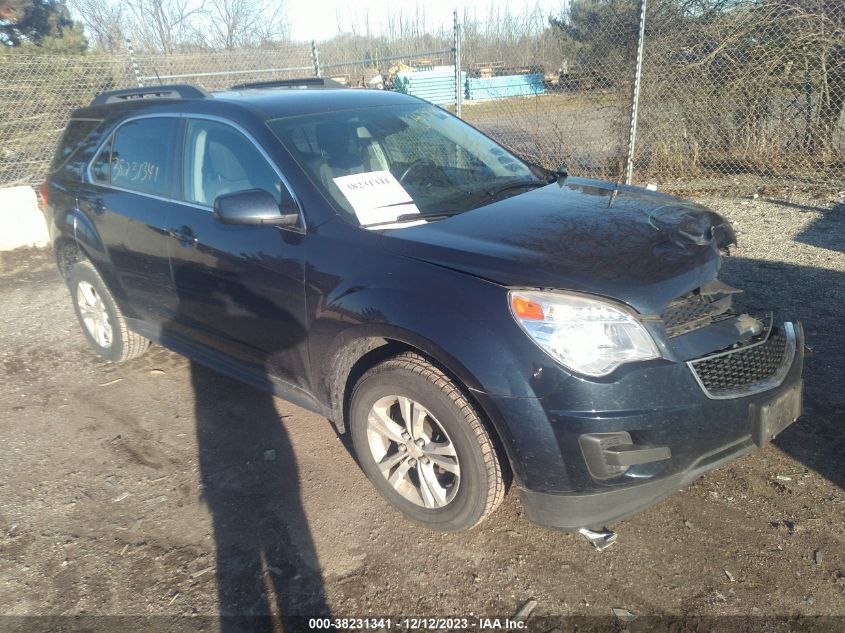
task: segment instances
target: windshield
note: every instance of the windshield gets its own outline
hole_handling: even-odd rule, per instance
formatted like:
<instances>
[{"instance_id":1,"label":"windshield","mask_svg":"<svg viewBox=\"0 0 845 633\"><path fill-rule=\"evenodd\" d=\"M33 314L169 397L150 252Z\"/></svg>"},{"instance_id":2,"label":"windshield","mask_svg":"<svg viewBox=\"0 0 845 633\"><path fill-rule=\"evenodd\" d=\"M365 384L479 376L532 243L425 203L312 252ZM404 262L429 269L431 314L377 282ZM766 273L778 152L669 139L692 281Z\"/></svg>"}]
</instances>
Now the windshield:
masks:
<instances>
[{"instance_id":1,"label":"windshield","mask_svg":"<svg viewBox=\"0 0 845 633\"><path fill-rule=\"evenodd\" d=\"M471 127L440 109L426 103L396 106L384 106L272 120L267 124L313 181L327 196L342 215L362 226L384 228L399 223L437 219L462 212L545 183L527 164Z\"/></svg>"}]
</instances>

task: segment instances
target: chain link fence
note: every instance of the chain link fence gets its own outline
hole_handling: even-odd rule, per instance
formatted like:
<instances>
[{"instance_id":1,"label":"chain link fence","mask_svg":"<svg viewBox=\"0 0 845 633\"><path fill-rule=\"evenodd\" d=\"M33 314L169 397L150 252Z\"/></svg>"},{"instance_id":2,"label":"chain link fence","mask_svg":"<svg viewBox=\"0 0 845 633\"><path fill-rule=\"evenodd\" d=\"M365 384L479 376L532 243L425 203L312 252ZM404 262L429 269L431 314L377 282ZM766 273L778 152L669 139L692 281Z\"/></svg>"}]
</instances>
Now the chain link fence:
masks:
<instances>
[{"instance_id":1,"label":"chain link fence","mask_svg":"<svg viewBox=\"0 0 845 633\"><path fill-rule=\"evenodd\" d=\"M429 72L435 69L442 69L444 77L450 68L453 77L455 64L455 45L453 29L449 28L433 33L418 33L375 36L345 35L320 44L318 54L320 71L323 76L352 87L370 88L403 89L403 82L397 78L417 72Z\"/></svg>"},{"instance_id":2,"label":"chain link fence","mask_svg":"<svg viewBox=\"0 0 845 633\"><path fill-rule=\"evenodd\" d=\"M676 189L720 189L726 174L734 181L764 186L842 187L845 179L845 3L841 0L760 0L731 4L728 10L687 14L676 10L670 2L655 2L647 14L640 120L641 133L634 165L639 178L673 182Z\"/></svg>"},{"instance_id":3,"label":"chain link fence","mask_svg":"<svg viewBox=\"0 0 845 633\"><path fill-rule=\"evenodd\" d=\"M563 22L555 26L539 15L463 24L462 63L467 70L468 89L462 110L463 118L521 155L554 169L565 163L572 174L615 179L623 173L628 137L634 63L627 57L637 46L637 22L626 13L609 12L589 33L579 33L578 37L590 43L590 49L566 35Z\"/></svg>"},{"instance_id":4,"label":"chain link fence","mask_svg":"<svg viewBox=\"0 0 845 633\"><path fill-rule=\"evenodd\" d=\"M789 186L841 190L845 179L845 3L840 0L739 0L735 2L649 0L642 15L643 0L572 1L567 11L552 20L528 19L515 23L513 19L464 25L463 63L472 77L499 79L500 93L485 95L485 101L464 102L463 117L513 149L550 167L567 164L572 173L624 181L629 160L635 183L656 182L675 191L730 191ZM508 97L508 79L531 74L543 75L542 82L519 97ZM636 71L640 26L645 28L640 83ZM635 152L630 157L635 88L638 84Z\"/></svg>"},{"instance_id":5,"label":"chain link fence","mask_svg":"<svg viewBox=\"0 0 845 633\"><path fill-rule=\"evenodd\" d=\"M561 15L492 16L482 20L464 18L435 32L398 32L388 36L345 35L320 44L296 43L247 50L186 52L169 55L85 55L64 57L0 53L0 186L38 183L43 178L69 113L105 90L129 86L186 82L214 91L244 82L320 75L353 87L393 89L419 95L453 111L518 153L552 168L565 164L573 174L624 181L630 168L635 183L655 182L670 190L726 192L783 186L840 190L845 180L845 2L838 0L701 0L572 0ZM642 43L641 74L636 72Z\"/></svg>"},{"instance_id":6,"label":"chain link fence","mask_svg":"<svg viewBox=\"0 0 845 633\"><path fill-rule=\"evenodd\" d=\"M131 85L133 81L128 60L107 56L93 55L60 57L41 55L9 55L0 57L0 155L0 187L22 184L35 185L44 178L58 140L73 109L89 102L95 96L103 91Z\"/></svg>"},{"instance_id":7,"label":"chain link fence","mask_svg":"<svg viewBox=\"0 0 845 633\"><path fill-rule=\"evenodd\" d=\"M223 90L237 84L278 79L289 79L315 75L311 45L303 43L270 48L182 53L170 55L132 55L139 71L136 81L145 86L154 86L159 84L190 83L209 91Z\"/></svg>"},{"instance_id":8,"label":"chain link fence","mask_svg":"<svg viewBox=\"0 0 845 633\"><path fill-rule=\"evenodd\" d=\"M19 185L36 185L44 179L58 141L72 111L87 104L96 96L104 91L141 85L153 86L162 83L192 83L210 91L223 89L237 83L308 76L314 76L311 45L300 45L238 51L187 53L172 55L114 55L92 54L72 56L0 54L0 140L0 187Z\"/></svg>"}]
</instances>

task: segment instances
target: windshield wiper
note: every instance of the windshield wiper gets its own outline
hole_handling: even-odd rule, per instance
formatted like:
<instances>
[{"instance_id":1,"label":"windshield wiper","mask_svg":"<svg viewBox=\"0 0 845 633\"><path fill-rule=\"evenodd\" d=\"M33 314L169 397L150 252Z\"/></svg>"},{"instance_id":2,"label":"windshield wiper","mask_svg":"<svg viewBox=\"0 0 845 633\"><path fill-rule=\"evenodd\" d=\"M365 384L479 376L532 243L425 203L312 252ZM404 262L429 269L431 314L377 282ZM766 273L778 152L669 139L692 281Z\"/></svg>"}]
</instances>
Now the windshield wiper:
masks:
<instances>
[{"instance_id":1,"label":"windshield wiper","mask_svg":"<svg viewBox=\"0 0 845 633\"><path fill-rule=\"evenodd\" d=\"M365 228L382 225L420 220L431 221L445 219L465 212L471 210L476 207L463 204L456 208L447 208L431 213L408 213L399 215L395 220L366 225ZM491 190L479 192L483 198L494 199L504 192L510 190L521 188L536 188L545 186L551 183L541 180L534 181L528 180L519 180L510 182Z\"/></svg>"},{"instance_id":2,"label":"windshield wiper","mask_svg":"<svg viewBox=\"0 0 845 633\"><path fill-rule=\"evenodd\" d=\"M464 209L459 210L439 212L430 214L418 213L410 213L402 214L391 220L362 225L362 228L375 228L399 223L426 220L438 220L462 213Z\"/></svg>"},{"instance_id":3,"label":"windshield wiper","mask_svg":"<svg viewBox=\"0 0 845 633\"><path fill-rule=\"evenodd\" d=\"M439 220L448 218L474 209L485 200L495 200L501 193L509 190L528 187L535 188L545 186L550 183L541 180L539 181L519 180L510 182L492 190L471 192L470 191L464 192L464 195L469 197L470 203L465 200L459 205L448 206L432 213L427 214L423 213L417 214L412 213L400 215L396 221L405 221L418 219L429 220Z\"/></svg>"},{"instance_id":4,"label":"windshield wiper","mask_svg":"<svg viewBox=\"0 0 845 633\"><path fill-rule=\"evenodd\" d=\"M529 165L535 173L539 170L549 185L561 179L566 179L569 175L568 169L565 164L561 164L557 169L550 169L535 163L528 163Z\"/></svg>"},{"instance_id":5,"label":"windshield wiper","mask_svg":"<svg viewBox=\"0 0 845 633\"><path fill-rule=\"evenodd\" d=\"M493 199L497 198L500 194L510 190L521 188L537 188L547 186L548 182L540 180L535 181L527 180L520 180L507 183L497 188L487 191L486 193L489 198Z\"/></svg>"},{"instance_id":6,"label":"windshield wiper","mask_svg":"<svg viewBox=\"0 0 845 633\"><path fill-rule=\"evenodd\" d=\"M443 219L465 212L465 209L437 212L429 214L419 213L413 213L403 214L397 217L396 221L406 221L418 219L419 220L436 220Z\"/></svg>"},{"instance_id":7,"label":"windshield wiper","mask_svg":"<svg viewBox=\"0 0 845 633\"><path fill-rule=\"evenodd\" d=\"M569 177L568 169L564 166L562 166L556 170L547 170L549 173L549 178L548 180L549 184L555 182L560 179Z\"/></svg>"}]
</instances>

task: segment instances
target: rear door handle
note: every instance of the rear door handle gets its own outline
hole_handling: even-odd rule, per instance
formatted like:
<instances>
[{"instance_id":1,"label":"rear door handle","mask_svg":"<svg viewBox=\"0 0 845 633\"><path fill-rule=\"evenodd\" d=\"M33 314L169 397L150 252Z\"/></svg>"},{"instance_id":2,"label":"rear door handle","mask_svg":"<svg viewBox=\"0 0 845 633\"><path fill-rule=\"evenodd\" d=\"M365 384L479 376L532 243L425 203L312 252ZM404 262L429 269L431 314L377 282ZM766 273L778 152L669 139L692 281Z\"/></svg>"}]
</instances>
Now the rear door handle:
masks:
<instances>
[{"instance_id":1,"label":"rear door handle","mask_svg":"<svg viewBox=\"0 0 845 633\"><path fill-rule=\"evenodd\" d=\"M181 243L188 246L193 246L198 242L198 238L193 233L189 226L183 226L177 229L167 229L167 234L176 239Z\"/></svg>"}]
</instances>

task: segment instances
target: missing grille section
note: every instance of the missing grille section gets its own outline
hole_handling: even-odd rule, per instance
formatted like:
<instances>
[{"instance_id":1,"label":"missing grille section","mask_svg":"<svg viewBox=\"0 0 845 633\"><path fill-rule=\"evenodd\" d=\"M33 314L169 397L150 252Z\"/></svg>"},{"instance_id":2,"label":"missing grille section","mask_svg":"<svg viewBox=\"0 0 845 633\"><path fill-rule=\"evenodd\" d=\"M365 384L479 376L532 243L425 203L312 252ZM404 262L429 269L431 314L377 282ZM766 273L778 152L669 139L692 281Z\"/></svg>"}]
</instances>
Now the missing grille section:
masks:
<instances>
[{"instance_id":1,"label":"missing grille section","mask_svg":"<svg viewBox=\"0 0 845 633\"><path fill-rule=\"evenodd\" d=\"M728 319L737 315L732 308L732 295L742 292L719 281L714 280L689 293L670 302L661 315L669 337L673 338L696 330L716 322Z\"/></svg>"},{"instance_id":2,"label":"missing grille section","mask_svg":"<svg viewBox=\"0 0 845 633\"><path fill-rule=\"evenodd\" d=\"M790 323L786 323L782 328L772 328L768 337L764 341L688 363L705 392L712 398L725 398L736 397L766 390L779 385L785 377L795 350L795 336Z\"/></svg>"}]
</instances>

